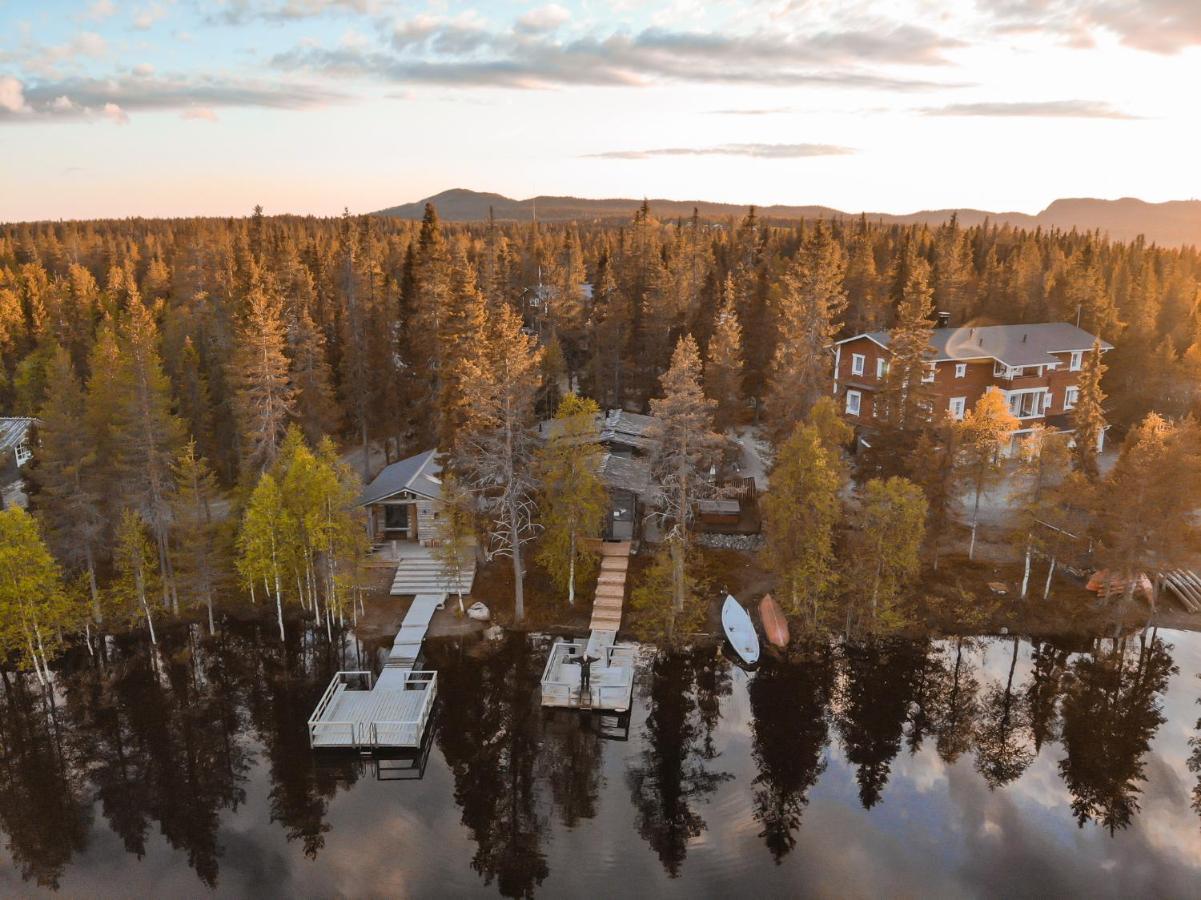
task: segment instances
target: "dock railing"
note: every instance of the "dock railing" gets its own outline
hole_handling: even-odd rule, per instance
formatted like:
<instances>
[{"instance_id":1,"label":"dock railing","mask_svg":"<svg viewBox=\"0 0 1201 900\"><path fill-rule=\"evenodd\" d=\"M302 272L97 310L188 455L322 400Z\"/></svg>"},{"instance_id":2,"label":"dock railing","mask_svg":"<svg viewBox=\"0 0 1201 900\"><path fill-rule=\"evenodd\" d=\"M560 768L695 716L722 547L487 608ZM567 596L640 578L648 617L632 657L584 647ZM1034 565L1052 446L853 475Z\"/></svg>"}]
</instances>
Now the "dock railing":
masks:
<instances>
[{"instance_id":1,"label":"dock railing","mask_svg":"<svg viewBox=\"0 0 1201 900\"><path fill-rule=\"evenodd\" d=\"M355 721L322 721L322 717L337 695L339 687L345 689L352 678L366 678L368 690L372 687L373 673L365 670L349 670L336 672L314 710L308 721L310 748L315 746L319 735L336 734L345 734L347 746L355 746L358 738Z\"/></svg>"},{"instance_id":2,"label":"dock railing","mask_svg":"<svg viewBox=\"0 0 1201 900\"><path fill-rule=\"evenodd\" d=\"M432 712L437 693L437 672L420 670L407 673L404 690L420 690L426 693L417 715L413 718L404 720L374 720L363 724L365 730L360 743L378 747L419 746Z\"/></svg>"},{"instance_id":3,"label":"dock railing","mask_svg":"<svg viewBox=\"0 0 1201 900\"><path fill-rule=\"evenodd\" d=\"M602 656L596 661L605 663L602 672L594 675L590 685L588 706L600 709L624 709L628 707L632 687L634 654L630 648L616 645L603 647ZM579 678L567 680L556 672L565 673L569 670L561 668L570 661L579 657L586 651L586 644L581 641L564 641L555 643L548 658L541 682L541 702L547 706L581 706ZM630 666L627 680L619 684L607 684L603 682L603 672L614 666L614 662Z\"/></svg>"}]
</instances>

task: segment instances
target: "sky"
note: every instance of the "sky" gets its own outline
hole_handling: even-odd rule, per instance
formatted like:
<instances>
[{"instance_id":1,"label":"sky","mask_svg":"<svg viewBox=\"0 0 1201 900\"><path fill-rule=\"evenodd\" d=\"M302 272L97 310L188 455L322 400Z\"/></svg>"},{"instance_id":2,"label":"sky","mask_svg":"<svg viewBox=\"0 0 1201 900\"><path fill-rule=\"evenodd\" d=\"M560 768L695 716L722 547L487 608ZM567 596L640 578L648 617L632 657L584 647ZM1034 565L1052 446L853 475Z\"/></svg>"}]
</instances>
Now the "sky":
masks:
<instances>
[{"instance_id":1,"label":"sky","mask_svg":"<svg viewBox=\"0 0 1201 900\"><path fill-rule=\"evenodd\" d=\"M1201 197L1200 0L739 0L429 3L394 0L0 0L0 221L134 216L245 215L258 203L269 213L365 213L461 186L521 198L540 194L825 205L856 213L963 207L1036 213L1057 197L1138 197L1153 202Z\"/></svg>"}]
</instances>

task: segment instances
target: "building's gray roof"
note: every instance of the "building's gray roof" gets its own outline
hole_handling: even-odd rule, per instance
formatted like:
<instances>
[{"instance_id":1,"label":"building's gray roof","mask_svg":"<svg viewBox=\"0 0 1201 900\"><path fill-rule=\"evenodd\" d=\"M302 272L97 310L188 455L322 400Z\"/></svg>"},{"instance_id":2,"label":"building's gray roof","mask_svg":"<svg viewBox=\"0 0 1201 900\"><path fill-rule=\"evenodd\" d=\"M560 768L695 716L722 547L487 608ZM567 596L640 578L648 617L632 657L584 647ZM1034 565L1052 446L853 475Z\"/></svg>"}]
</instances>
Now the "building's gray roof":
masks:
<instances>
[{"instance_id":1,"label":"building's gray roof","mask_svg":"<svg viewBox=\"0 0 1201 900\"><path fill-rule=\"evenodd\" d=\"M602 481L608 488L629 491L637 495L647 502L652 502L659 492L652 478L649 463L644 459L621 454L606 453L600 463L599 474Z\"/></svg>"},{"instance_id":2,"label":"building's gray roof","mask_svg":"<svg viewBox=\"0 0 1201 900\"><path fill-rule=\"evenodd\" d=\"M1092 349L1095 336L1067 322L944 328L934 329L931 341L934 360L963 360L993 358L1012 366L1044 365L1055 360L1047 358L1049 354ZM890 334L886 330L862 334L885 348L889 346ZM1102 350L1113 350L1112 344L1101 341Z\"/></svg>"},{"instance_id":3,"label":"building's gray roof","mask_svg":"<svg viewBox=\"0 0 1201 900\"><path fill-rule=\"evenodd\" d=\"M0 455L6 454L26 440L31 427L36 423L36 419L27 417L0 417Z\"/></svg>"},{"instance_id":4,"label":"building's gray roof","mask_svg":"<svg viewBox=\"0 0 1201 900\"><path fill-rule=\"evenodd\" d=\"M644 451L651 451L657 442L646 433L657 420L655 417L619 410L610 410L597 415L595 439L604 444L620 444ZM539 423L539 436L545 440L555 435L561 427L554 418Z\"/></svg>"},{"instance_id":5,"label":"building's gray roof","mask_svg":"<svg viewBox=\"0 0 1201 900\"><path fill-rule=\"evenodd\" d=\"M359 506L380 501L406 490L434 499L441 499L441 466L437 459L437 450L432 449L420 454L388 465L367 485L359 499Z\"/></svg>"}]
</instances>

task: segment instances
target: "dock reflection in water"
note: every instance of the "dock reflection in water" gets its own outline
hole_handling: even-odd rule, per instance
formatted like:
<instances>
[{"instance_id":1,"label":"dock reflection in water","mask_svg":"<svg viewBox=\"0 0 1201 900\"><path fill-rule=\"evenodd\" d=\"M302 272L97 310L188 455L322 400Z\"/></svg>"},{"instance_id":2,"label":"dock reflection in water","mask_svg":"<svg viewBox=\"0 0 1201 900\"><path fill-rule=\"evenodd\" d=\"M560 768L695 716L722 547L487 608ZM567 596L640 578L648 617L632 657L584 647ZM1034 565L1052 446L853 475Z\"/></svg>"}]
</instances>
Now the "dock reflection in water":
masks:
<instances>
[{"instance_id":1,"label":"dock reflection in water","mask_svg":"<svg viewBox=\"0 0 1201 900\"><path fill-rule=\"evenodd\" d=\"M53 698L8 672L0 689L0 893L264 895L658 894L991 895L1002 893L1190 896L1201 881L1201 635L1177 632L1087 641L1029 641L1012 637L810 643L748 675L709 651L669 654L642 647L630 718L613 723L572 710L543 710L538 687L550 640L513 634L495 644L455 639L428 642L428 664L439 671L438 713L427 744L416 756L377 762L309 751L305 720L335 670L368 666L375 649L298 632L281 646L270 628L232 624L213 640L181 629L165 636L158 654L136 639L118 641L102 666L78 655L59 676Z\"/></svg>"}]
</instances>

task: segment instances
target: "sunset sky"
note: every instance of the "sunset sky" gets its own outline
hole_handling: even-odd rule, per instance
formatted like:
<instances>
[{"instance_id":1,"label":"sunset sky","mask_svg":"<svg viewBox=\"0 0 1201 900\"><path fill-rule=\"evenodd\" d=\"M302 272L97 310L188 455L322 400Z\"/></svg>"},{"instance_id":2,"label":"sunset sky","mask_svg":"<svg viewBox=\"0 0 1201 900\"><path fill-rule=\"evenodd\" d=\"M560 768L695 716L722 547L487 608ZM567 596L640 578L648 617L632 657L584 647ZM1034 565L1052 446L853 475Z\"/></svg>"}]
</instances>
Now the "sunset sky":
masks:
<instances>
[{"instance_id":1,"label":"sunset sky","mask_svg":"<svg viewBox=\"0 0 1201 900\"><path fill-rule=\"evenodd\" d=\"M141 215L245 214L258 202L270 213L366 212L460 186L519 197L546 194L704 199L744 203L820 203L844 209L895 212L952 206L1035 212L1058 196L1137 197L1154 201L1200 197L1201 2L1190 0L773 0L766 2L413 3L388 0L0 0L0 220Z\"/></svg>"}]
</instances>

